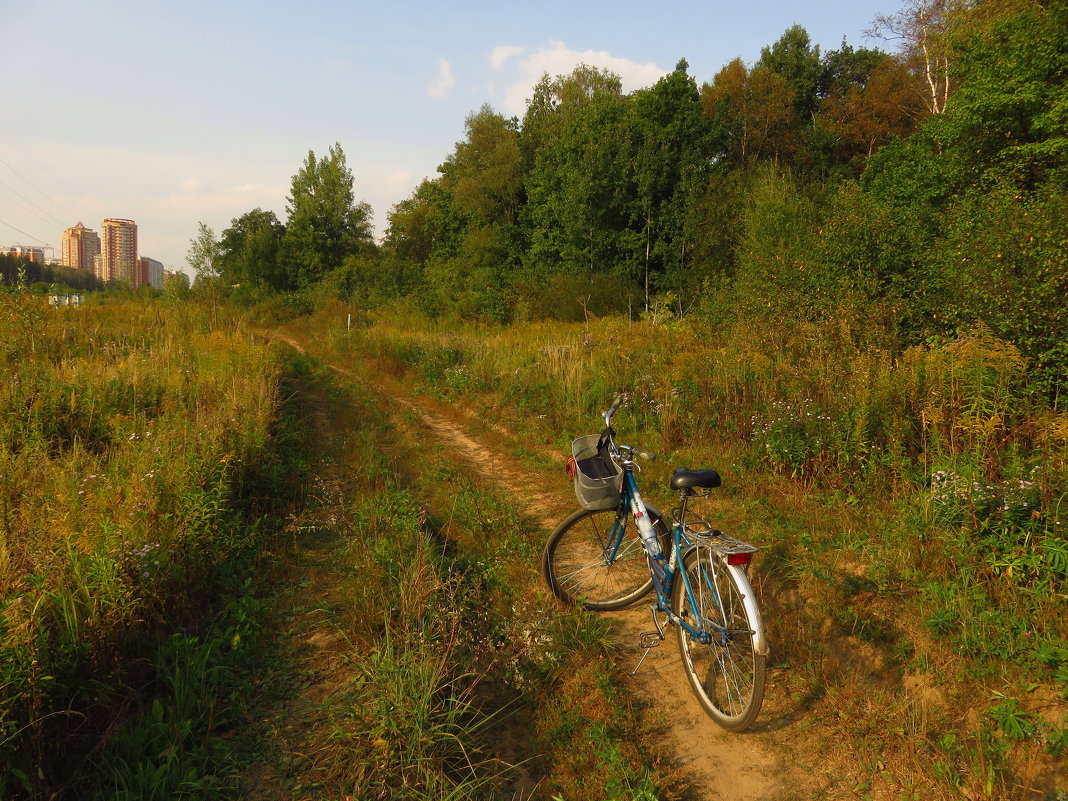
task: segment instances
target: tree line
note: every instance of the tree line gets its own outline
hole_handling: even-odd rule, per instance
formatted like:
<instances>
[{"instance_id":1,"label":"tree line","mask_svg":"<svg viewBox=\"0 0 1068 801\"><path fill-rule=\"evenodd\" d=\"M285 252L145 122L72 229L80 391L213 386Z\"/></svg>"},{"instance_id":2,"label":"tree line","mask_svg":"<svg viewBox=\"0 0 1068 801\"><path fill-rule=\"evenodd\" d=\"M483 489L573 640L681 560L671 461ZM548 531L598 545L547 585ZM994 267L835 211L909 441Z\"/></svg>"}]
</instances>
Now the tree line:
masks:
<instances>
[{"instance_id":1,"label":"tree line","mask_svg":"<svg viewBox=\"0 0 1068 801\"><path fill-rule=\"evenodd\" d=\"M7 287L26 286L34 290L47 291L54 290L63 293L98 290L102 288L102 283L91 274L78 269L60 265L46 265L23 256L0 254L0 289Z\"/></svg>"},{"instance_id":2,"label":"tree line","mask_svg":"<svg viewBox=\"0 0 1068 801\"><path fill-rule=\"evenodd\" d=\"M370 306L405 298L431 314L494 320L571 319L612 312L833 319L854 309L909 344L979 322L1018 345L1053 386L1063 381L1068 354L1068 0L906 0L898 12L875 19L871 33L897 45L894 52L848 45L823 53L800 24L792 26L751 65L736 58L700 86L684 60L653 86L625 94L613 73L583 64L567 75L542 77L519 120L484 106L466 119L464 135L437 170L391 210L381 246L372 241L369 207L354 200L353 180L339 145L320 160L310 153L293 180L285 223L258 208L234 220L218 241L204 227L194 244L225 283L256 291L288 291L323 285Z\"/></svg>"}]
</instances>

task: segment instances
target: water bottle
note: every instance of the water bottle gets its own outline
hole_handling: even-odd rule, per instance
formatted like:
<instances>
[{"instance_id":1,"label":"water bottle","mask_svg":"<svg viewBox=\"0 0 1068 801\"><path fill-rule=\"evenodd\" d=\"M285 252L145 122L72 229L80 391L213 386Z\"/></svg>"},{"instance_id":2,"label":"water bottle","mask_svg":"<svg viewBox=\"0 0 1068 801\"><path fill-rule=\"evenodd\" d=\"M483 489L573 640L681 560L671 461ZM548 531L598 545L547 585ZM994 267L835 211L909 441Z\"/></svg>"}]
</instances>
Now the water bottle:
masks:
<instances>
[{"instance_id":1,"label":"water bottle","mask_svg":"<svg viewBox=\"0 0 1068 801\"><path fill-rule=\"evenodd\" d=\"M644 507L639 493L634 491L631 501L632 509L641 540L646 551L652 558L657 559L662 556L661 546L653 525Z\"/></svg>"}]
</instances>

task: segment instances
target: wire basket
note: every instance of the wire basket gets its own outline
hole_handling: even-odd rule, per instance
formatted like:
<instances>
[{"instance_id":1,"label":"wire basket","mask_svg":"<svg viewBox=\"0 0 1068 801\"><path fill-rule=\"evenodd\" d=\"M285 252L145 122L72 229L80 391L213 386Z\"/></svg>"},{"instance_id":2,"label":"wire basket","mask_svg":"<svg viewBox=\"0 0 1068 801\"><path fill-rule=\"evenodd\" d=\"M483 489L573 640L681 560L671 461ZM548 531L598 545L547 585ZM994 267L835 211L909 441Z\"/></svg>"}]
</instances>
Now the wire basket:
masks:
<instances>
[{"instance_id":1,"label":"wire basket","mask_svg":"<svg viewBox=\"0 0 1068 801\"><path fill-rule=\"evenodd\" d=\"M575 464L574 477L574 487L577 499L584 508L592 510L611 509L619 504L622 469L609 458L598 451L599 435L587 435L573 440L572 453Z\"/></svg>"}]
</instances>

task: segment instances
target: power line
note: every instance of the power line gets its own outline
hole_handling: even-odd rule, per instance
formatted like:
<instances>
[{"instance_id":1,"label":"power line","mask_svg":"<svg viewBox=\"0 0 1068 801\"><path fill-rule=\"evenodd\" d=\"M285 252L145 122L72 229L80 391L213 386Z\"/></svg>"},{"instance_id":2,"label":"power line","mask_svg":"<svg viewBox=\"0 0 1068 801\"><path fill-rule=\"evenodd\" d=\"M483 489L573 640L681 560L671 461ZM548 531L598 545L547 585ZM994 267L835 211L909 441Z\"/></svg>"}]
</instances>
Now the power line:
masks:
<instances>
[{"instance_id":1,"label":"power line","mask_svg":"<svg viewBox=\"0 0 1068 801\"><path fill-rule=\"evenodd\" d=\"M45 246L51 247L46 241L24 231L0 219L0 224L5 226Z\"/></svg>"},{"instance_id":2,"label":"power line","mask_svg":"<svg viewBox=\"0 0 1068 801\"><path fill-rule=\"evenodd\" d=\"M5 187L16 195L22 200L35 208L46 216L50 218L58 225L65 228L67 224L66 224L61 220L42 208L34 202L23 195L4 181L0 180L0 185Z\"/></svg>"},{"instance_id":3,"label":"power line","mask_svg":"<svg viewBox=\"0 0 1068 801\"><path fill-rule=\"evenodd\" d=\"M16 211L20 210L35 217L39 223L43 223L48 229L54 229L55 223L33 209L23 206L15 199L2 189L0 189L0 198L9 202Z\"/></svg>"},{"instance_id":4,"label":"power line","mask_svg":"<svg viewBox=\"0 0 1068 801\"><path fill-rule=\"evenodd\" d=\"M17 150L30 162L47 174L64 190L71 196L77 196L82 194L71 190L66 184L64 180L55 175L49 168L35 160L30 154L6 136L0 133L0 138L16 150ZM64 213L70 213L65 208ZM76 217L78 215L71 215Z\"/></svg>"},{"instance_id":5,"label":"power line","mask_svg":"<svg viewBox=\"0 0 1068 801\"><path fill-rule=\"evenodd\" d=\"M65 214L69 217L75 217L72 213L61 204L34 184L6 161L0 158L0 163L5 166L43 197L60 209Z\"/></svg>"}]
</instances>

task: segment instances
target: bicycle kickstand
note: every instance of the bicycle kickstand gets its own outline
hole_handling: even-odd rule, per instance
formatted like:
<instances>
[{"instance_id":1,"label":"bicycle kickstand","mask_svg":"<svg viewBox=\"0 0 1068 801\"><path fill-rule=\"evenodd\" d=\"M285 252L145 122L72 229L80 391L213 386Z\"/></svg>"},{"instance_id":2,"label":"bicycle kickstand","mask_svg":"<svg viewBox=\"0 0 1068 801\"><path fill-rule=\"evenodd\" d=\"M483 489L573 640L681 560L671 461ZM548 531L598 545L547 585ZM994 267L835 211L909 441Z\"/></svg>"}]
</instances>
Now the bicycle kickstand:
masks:
<instances>
[{"instance_id":1,"label":"bicycle kickstand","mask_svg":"<svg viewBox=\"0 0 1068 801\"><path fill-rule=\"evenodd\" d=\"M650 608L652 613L652 618L656 631L644 632L639 635L639 647L645 650L634 669L629 675L634 676L637 672L648 655L653 648L658 647L665 638L663 629L657 617L657 604L652 604Z\"/></svg>"}]
</instances>

